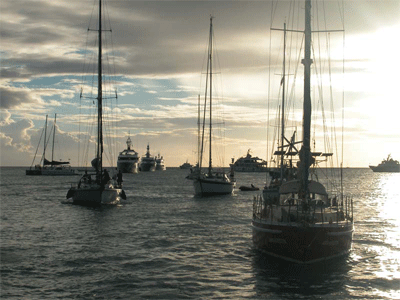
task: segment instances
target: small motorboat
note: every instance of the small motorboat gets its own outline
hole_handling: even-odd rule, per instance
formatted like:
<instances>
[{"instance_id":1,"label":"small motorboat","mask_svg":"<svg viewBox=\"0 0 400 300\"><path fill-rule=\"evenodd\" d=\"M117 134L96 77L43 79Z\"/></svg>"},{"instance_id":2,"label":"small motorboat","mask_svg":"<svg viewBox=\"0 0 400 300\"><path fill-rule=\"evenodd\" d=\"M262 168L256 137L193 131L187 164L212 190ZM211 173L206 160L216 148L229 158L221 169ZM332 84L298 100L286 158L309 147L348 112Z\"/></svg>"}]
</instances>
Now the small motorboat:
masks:
<instances>
[{"instance_id":1,"label":"small motorboat","mask_svg":"<svg viewBox=\"0 0 400 300\"><path fill-rule=\"evenodd\" d=\"M255 191L259 190L259 188L254 186L252 183L251 186L241 186L238 188L242 191Z\"/></svg>"}]
</instances>

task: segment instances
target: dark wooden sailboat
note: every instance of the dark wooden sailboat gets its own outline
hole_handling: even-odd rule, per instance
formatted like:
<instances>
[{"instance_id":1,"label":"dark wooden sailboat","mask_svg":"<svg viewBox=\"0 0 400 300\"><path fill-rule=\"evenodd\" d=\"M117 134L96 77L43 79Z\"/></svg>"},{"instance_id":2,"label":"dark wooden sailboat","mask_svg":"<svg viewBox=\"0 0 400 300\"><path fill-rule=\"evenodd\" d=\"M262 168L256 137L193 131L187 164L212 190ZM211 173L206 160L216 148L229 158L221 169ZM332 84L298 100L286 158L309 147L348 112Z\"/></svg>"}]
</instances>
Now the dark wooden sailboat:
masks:
<instances>
[{"instance_id":1,"label":"dark wooden sailboat","mask_svg":"<svg viewBox=\"0 0 400 300\"><path fill-rule=\"evenodd\" d=\"M98 35L98 71L97 78L98 82L97 93L97 143L96 158L92 160L92 165L95 169L94 179L90 174L85 174L80 180L77 186L72 186L67 193L67 199L71 198L75 204L94 206L105 204L118 204L121 198L126 199L125 193L121 186L110 177L107 170L103 166L103 97L102 66L102 23L101 19L102 15L102 2L99 0L99 12Z\"/></svg>"},{"instance_id":2,"label":"dark wooden sailboat","mask_svg":"<svg viewBox=\"0 0 400 300\"><path fill-rule=\"evenodd\" d=\"M352 200L343 195L343 189L338 190L336 194L328 194L324 185L316 180L311 180L309 175L311 166L315 164L316 157L326 157L332 154L311 153L311 98L310 94L311 84L311 65L313 61L311 57L311 0L305 0L305 28L304 32L305 42L304 57L302 61L304 68L303 137L301 151L296 151L299 157L298 168L284 165L282 156L290 151L294 144L293 138L286 147L283 143L284 119L282 115L282 142L278 154L281 158L280 168L272 171L272 182L263 190L263 196L254 198L252 225L253 241L256 248L269 255L293 262L300 263L310 263L328 259L343 255L350 251L352 242L353 224ZM286 25L283 31L286 35Z\"/></svg>"}]
</instances>

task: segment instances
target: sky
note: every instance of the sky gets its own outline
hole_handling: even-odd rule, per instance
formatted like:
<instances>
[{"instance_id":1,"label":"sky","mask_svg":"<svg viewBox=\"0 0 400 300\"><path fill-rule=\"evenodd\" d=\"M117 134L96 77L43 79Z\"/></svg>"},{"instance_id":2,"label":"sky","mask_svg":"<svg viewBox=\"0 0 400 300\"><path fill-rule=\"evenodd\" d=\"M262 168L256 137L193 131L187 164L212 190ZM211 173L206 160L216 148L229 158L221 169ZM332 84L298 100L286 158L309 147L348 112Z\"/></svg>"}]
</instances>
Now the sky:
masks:
<instances>
[{"instance_id":1,"label":"sky","mask_svg":"<svg viewBox=\"0 0 400 300\"><path fill-rule=\"evenodd\" d=\"M152 154L162 154L167 167L176 167L187 161L195 164L197 148L197 101L199 94L204 95L205 55L208 41L210 14L214 17L213 21L218 70L215 77L220 86L217 90L215 108L223 119L224 129L216 144L224 145L217 151L222 157L220 164L226 166L232 160L244 156L249 148L254 156L267 159L270 155L278 96L273 95L279 88L279 72L282 32L270 31L271 27L282 28L285 20L290 24L289 8L297 6L298 12L302 11L301 1L149 1L107 0L107 10L112 30L112 60L115 64L115 81L118 91L117 107L113 107L115 131L115 151L123 151L128 134L132 139L134 149L143 156L149 143ZM46 116L49 115L49 130L57 113L57 159L70 160L72 165L78 165L81 134L77 126L82 111L78 107L80 86L87 49L87 38L92 41L88 27L93 25L95 1L59 0L3 0L0 4L0 53L1 67L0 90L0 136L1 166L30 166L39 142ZM400 28L400 1L363 1L359 0L329 1L319 0L311 5L327 17L327 29L342 29L344 24L345 33L333 34L330 51L334 61L330 79L335 84L331 94L335 96L334 105L327 109L326 114L336 111L337 133L341 133L342 95L344 95L343 150L343 165L347 167L366 167L370 164L376 165L389 154L400 161L400 98L398 90L400 63L398 39ZM301 123L301 113L294 105L291 118L297 118L297 124ZM319 17L315 11L312 22L319 22ZM291 135L294 127L287 127L287 137ZM338 136L340 157L342 136ZM314 128L323 124L316 118ZM325 69L321 73L321 78L328 76ZM325 150L317 141L316 149ZM299 28L304 28L301 16ZM271 68L271 62L275 62L276 69ZM302 98L297 91L294 98Z\"/></svg>"}]
</instances>

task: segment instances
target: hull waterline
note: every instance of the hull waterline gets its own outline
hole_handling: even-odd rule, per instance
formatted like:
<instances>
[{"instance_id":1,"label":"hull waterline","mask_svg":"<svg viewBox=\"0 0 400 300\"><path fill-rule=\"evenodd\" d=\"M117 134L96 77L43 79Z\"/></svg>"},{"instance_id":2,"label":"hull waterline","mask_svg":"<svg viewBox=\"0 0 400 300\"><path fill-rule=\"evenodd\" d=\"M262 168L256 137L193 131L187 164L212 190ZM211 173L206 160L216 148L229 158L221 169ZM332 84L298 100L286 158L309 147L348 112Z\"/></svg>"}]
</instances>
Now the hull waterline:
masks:
<instances>
[{"instance_id":1,"label":"hull waterline","mask_svg":"<svg viewBox=\"0 0 400 300\"><path fill-rule=\"evenodd\" d=\"M331 259L348 254L351 249L353 226L351 223L335 224L317 224L306 226L301 224L283 225L268 224L253 219L252 225L253 235L253 242L256 248L268 255L280 258L287 261L303 264L312 263Z\"/></svg>"},{"instance_id":2,"label":"hull waterline","mask_svg":"<svg viewBox=\"0 0 400 300\"><path fill-rule=\"evenodd\" d=\"M231 194L233 191L234 187L234 183L230 182L212 181L213 180L201 179L195 179L194 181L195 193L196 195L205 196L222 195Z\"/></svg>"},{"instance_id":3,"label":"hull waterline","mask_svg":"<svg viewBox=\"0 0 400 300\"><path fill-rule=\"evenodd\" d=\"M139 166L138 162L124 162L118 161L117 164L117 169L123 173L135 173L135 174L139 172Z\"/></svg>"},{"instance_id":4,"label":"hull waterline","mask_svg":"<svg viewBox=\"0 0 400 300\"><path fill-rule=\"evenodd\" d=\"M119 203L124 194L123 190L115 188L113 189L106 188L104 189L82 188L76 189L78 188L71 188L68 192L68 194L72 200L74 204L89 206L110 205L114 205Z\"/></svg>"}]
</instances>

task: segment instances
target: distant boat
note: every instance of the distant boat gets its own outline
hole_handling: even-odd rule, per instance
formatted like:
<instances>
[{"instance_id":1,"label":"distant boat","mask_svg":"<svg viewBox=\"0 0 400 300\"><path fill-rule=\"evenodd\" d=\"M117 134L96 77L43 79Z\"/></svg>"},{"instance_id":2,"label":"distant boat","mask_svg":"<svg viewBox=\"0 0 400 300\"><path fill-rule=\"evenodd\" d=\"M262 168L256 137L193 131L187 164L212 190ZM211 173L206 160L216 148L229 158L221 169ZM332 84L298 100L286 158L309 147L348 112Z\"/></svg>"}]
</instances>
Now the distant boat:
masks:
<instances>
[{"instance_id":1,"label":"distant boat","mask_svg":"<svg viewBox=\"0 0 400 300\"><path fill-rule=\"evenodd\" d=\"M117 164L117 169L121 171L123 173L138 173L139 171L139 157L137 152L133 149L132 148L132 142L130 138L129 136L126 142L127 146L128 147L119 153Z\"/></svg>"},{"instance_id":2,"label":"distant boat","mask_svg":"<svg viewBox=\"0 0 400 300\"><path fill-rule=\"evenodd\" d=\"M47 122L48 116L46 115L45 125L43 129L42 136L44 131L44 142L43 153L41 163L35 165L26 170L26 175L34 175L57 176L64 176L79 175L76 169L70 167L69 164L71 163L64 161L54 161L54 152L55 148L54 146L55 142L56 122L56 114L54 119L53 128L52 157L51 161L46 159L46 150L48 141L47 138ZM36 158L36 153L32 163L33 165ZM37 148L38 149L40 144L40 140Z\"/></svg>"},{"instance_id":3,"label":"distant boat","mask_svg":"<svg viewBox=\"0 0 400 300\"><path fill-rule=\"evenodd\" d=\"M195 194L201 196L208 196L228 194L232 194L236 182L231 181L225 173L224 171L217 172L213 170L212 163L212 85L213 87L212 78L213 73L212 68L212 48L213 44L212 40L213 36L213 28L212 21L213 17L210 17L210 29L208 51L207 74L206 82L209 83L209 147L209 164L207 173L197 172L193 178L193 182L195 190ZM204 121L203 123L202 144L200 154L201 154L199 169L201 171L201 166L203 154L204 136ZM207 83L205 95L207 96Z\"/></svg>"},{"instance_id":4,"label":"distant boat","mask_svg":"<svg viewBox=\"0 0 400 300\"><path fill-rule=\"evenodd\" d=\"M140 171L142 172L146 172L150 171L151 172L155 171L156 167L156 161L155 157L150 154L150 148L148 143L147 148L147 150L145 156L142 157L140 163Z\"/></svg>"},{"instance_id":5,"label":"distant boat","mask_svg":"<svg viewBox=\"0 0 400 300\"><path fill-rule=\"evenodd\" d=\"M399 161L392 159L390 153L387 158L387 159L382 160L382 162L377 166L369 166L373 171L374 172L400 172L400 166Z\"/></svg>"},{"instance_id":6,"label":"distant boat","mask_svg":"<svg viewBox=\"0 0 400 300\"><path fill-rule=\"evenodd\" d=\"M321 153L311 153L311 65L314 61L311 57L312 34L311 27L311 0L305 0L305 4L304 55L302 62L304 66L303 101L303 138L301 150L297 151L294 140L290 141L284 137L284 115L282 114L281 146L277 155L281 157L280 171L268 186L264 189L262 197L254 197L252 222L253 242L256 248L266 254L288 261L298 263L312 263L329 259L349 253L351 249L353 229L353 206L352 199L344 196L340 181L337 185L339 188L328 186L331 190L329 194L324 185L318 181L318 176L312 173L318 162L317 158L324 162L331 155L323 157ZM285 63L286 35L287 31L300 32L295 30L287 30L284 23L283 70L283 77L281 83L281 90L285 91ZM297 152L298 159L294 165L291 159L288 165L283 164L284 156L294 157ZM285 103L282 96L282 112Z\"/></svg>"},{"instance_id":7,"label":"distant boat","mask_svg":"<svg viewBox=\"0 0 400 300\"><path fill-rule=\"evenodd\" d=\"M162 155L161 157L159 153L158 156L155 158L156 162L156 169L157 171L161 171L166 170L165 163Z\"/></svg>"},{"instance_id":8,"label":"distant boat","mask_svg":"<svg viewBox=\"0 0 400 300\"><path fill-rule=\"evenodd\" d=\"M190 169L193 167L190 163L189 164L187 160L186 162L181 165L180 168L181 169Z\"/></svg>"},{"instance_id":9,"label":"distant boat","mask_svg":"<svg viewBox=\"0 0 400 300\"><path fill-rule=\"evenodd\" d=\"M232 164L231 163L231 167L233 167L235 172L267 172L268 170L266 161L261 159L262 158L254 157L250 154L250 149L248 149L246 157L242 157L238 159Z\"/></svg>"},{"instance_id":10,"label":"distant boat","mask_svg":"<svg viewBox=\"0 0 400 300\"><path fill-rule=\"evenodd\" d=\"M241 186L238 188L242 191L258 191L259 189L260 188L256 187L252 184L249 186Z\"/></svg>"},{"instance_id":11,"label":"distant boat","mask_svg":"<svg viewBox=\"0 0 400 300\"><path fill-rule=\"evenodd\" d=\"M98 38L98 69L97 78L98 82L97 91L97 128L96 157L91 161L92 165L95 169L95 178L90 174L85 173L76 186L72 186L68 191L66 195L67 199L72 199L74 204L77 204L91 206L96 206L106 204L118 204L121 199L126 199L125 193L120 184L110 177L109 173L103 166L103 112L103 85L102 62L102 37L103 33L101 16L102 18L102 1L99 0L99 9Z\"/></svg>"}]
</instances>

